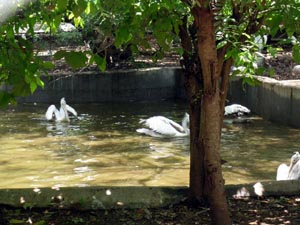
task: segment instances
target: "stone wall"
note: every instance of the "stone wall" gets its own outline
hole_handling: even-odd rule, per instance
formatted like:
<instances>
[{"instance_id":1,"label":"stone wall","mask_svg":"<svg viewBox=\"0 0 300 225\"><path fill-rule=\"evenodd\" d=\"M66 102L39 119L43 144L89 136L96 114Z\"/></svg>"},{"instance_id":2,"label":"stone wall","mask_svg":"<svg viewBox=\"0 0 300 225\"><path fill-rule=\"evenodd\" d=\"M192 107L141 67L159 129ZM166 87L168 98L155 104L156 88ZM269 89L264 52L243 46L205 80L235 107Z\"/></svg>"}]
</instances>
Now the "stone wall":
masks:
<instances>
[{"instance_id":1,"label":"stone wall","mask_svg":"<svg viewBox=\"0 0 300 225\"><path fill-rule=\"evenodd\" d=\"M116 71L100 73L87 73L71 75L67 76L63 75L51 76L48 78L44 78L45 84L44 90L39 89L31 96L24 98L19 98L18 102L36 102L49 103L59 101L61 97L66 97L69 103L75 103L92 102L96 103L103 102L149 101L155 101L167 99L185 99L185 94L183 82L182 70L179 68L155 68L138 70ZM252 112L263 117L264 119L299 128L300 126L300 80L279 81L266 77L256 77L261 83L261 85L255 86L243 85L240 77L235 77L231 80L228 98L232 103L239 103L251 109Z\"/></svg>"},{"instance_id":2,"label":"stone wall","mask_svg":"<svg viewBox=\"0 0 300 225\"><path fill-rule=\"evenodd\" d=\"M242 86L242 81L239 77L235 77L235 78L231 80L230 91L229 89L228 97L231 102L239 103L246 106L251 109L254 113L263 117L264 119L276 122L282 124L287 125L298 128L300 127L300 80L296 80L278 81L274 79L266 77L256 77L261 83L261 85L255 86L246 85Z\"/></svg>"},{"instance_id":3,"label":"stone wall","mask_svg":"<svg viewBox=\"0 0 300 225\"><path fill-rule=\"evenodd\" d=\"M111 102L134 101L150 101L166 99L184 98L182 75L181 77L182 72L180 68L153 68L149 69L121 71L110 71L102 73L85 73L66 76L66 75L55 75L43 78L45 85L44 89L39 88L33 95L23 98L19 98L17 102L44 102L42 103L56 102L62 97L66 97L69 103L98 102Z\"/></svg>"}]
</instances>

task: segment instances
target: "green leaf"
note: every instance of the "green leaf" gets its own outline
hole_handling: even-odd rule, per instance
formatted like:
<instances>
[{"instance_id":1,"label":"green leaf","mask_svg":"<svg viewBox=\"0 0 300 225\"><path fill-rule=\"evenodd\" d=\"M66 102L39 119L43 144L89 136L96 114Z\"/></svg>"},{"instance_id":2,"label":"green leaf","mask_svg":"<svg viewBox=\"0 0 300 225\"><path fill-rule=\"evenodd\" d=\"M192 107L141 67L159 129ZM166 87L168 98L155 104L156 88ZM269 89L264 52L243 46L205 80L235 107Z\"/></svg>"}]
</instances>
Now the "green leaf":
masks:
<instances>
[{"instance_id":1,"label":"green leaf","mask_svg":"<svg viewBox=\"0 0 300 225\"><path fill-rule=\"evenodd\" d=\"M28 84L24 81L19 81L18 83L14 84L13 91L14 95L19 96L26 96L30 94L31 94L31 90Z\"/></svg>"},{"instance_id":2,"label":"green leaf","mask_svg":"<svg viewBox=\"0 0 300 225\"><path fill-rule=\"evenodd\" d=\"M130 32L129 31L128 27L121 27L117 30L116 34L116 38L115 43L116 47L120 48L122 44L126 43L131 40L132 36Z\"/></svg>"},{"instance_id":3,"label":"green leaf","mask_svg":"<svg viewBox=\"0 0 300 225\"><path fill-rule=\"evenodd\" d=\"M275 69L274 68L270 68L269 71L270 78L271 76L272 78L275 74Z\"/></svg>"},{"instance_id":4,"label":"green leaf","mask_svg":"<svg viewBox=\"0 0 300 225\"><path fill-rule=\"evenodd\" d=\"M58 60L64 58L67 53L66 51L62 50L58 51L53 55L53 56L55 60Z\"/></svg>"},{"instance_id":5,"label":"green leaf","mask_svg":"<svg viewBox=\"0 0 300 225\"><path fill-rule=\"evenodd\" d=\"M30 89L31 93L35 93L34 92L37 88L37 84L35 82L31 82L30 85Z\"/></svg>"},{"instance_id":6,"label":"green leaf","mask_svg":"<svg viewBox=\"0 0 300 225\"><path fill-rule=\"evenodd\" d=\"M275 57L277 53L277 49L270 46L267 48L267 49L269 53L270 53L272 57Z\"/></svg>"},{"instance_id":7,"label":"green leaf","mask_svg":"<svg viewBox=\"0 0 300 225\"><path fill-rule=\"evenodd\" d=\"M106 69L106 62L105 58L101 57L98 55L94 55L93 58L96 63L98 67L101 71L105 71Z\"/></svg>"},{"instance_id":8,"label":"green leaf","mask_svg":"<svg viewBox=\"0 0 300 225\"><path fill-rule=\"evenodd\" d=\"M23 224L26 222L24 220L12 219L9 221L9 224Z\"/></svg>"},{"instance_id":9,"label":"green leaf","mask_svg":"<svg viewBox=\"0 0 300 225\"><path fill-rule=\"evenodd\" d=\"M13 95L9 93L2 91L4 92L0 92L0 107L4 107L8 105L9 103L16 104L16 101Z\"/></svg>"},{"instance_id":10,"label":"green leaf","mask_svg":"<svg viewBox=\"0 0 300 225\"><path fill-rule=\"evenodd\" d=\"M57 5L57 9L58 11L62 11L62 12L67 9L68 1L69 0L58 0Z\"/></svg>"},{"instance_id":11,"label":"green leaf","mask_svg":"<svg viewBox=\"0 0 300 225\"><path fill-rule=\"evenodd\" d=\"M282 24L283 18L281 14L277 14L279 15L274 15L270 20L270 26L271 30L270 32L272 36L275 36L279 29L281 22Z\"/></svg>"},{"instance_id":12,"label":"green leaf","mask_svg":"<svg viewBox=\"0 0 300 225\"><path fill-rule=\"evenodd\" d=\"M37 85L43 88L44 88L44 82L39 78L41 77L36 77L36 81Z\"/></svg>"},{"instance_id":13,"label":"green leaf","mask_svg":"<svg viewBox=\"0 0 300 225\"><path fill-rule=\"evenodd\" d=\"M44 61L41 65L41 68L45 70L47 70L54 69L55 65L51 62L47 61L45 63Z\"/></svg>"},{"instance_id":14,"label":"green leaf","mask_svg":"<svg viewBox=\"0 0 300 225\"><path fill-rule=\"evenodd\" d=\"M71 69L77 69L85 66L88 59L85 53L81 52L67 52L66 56L65 54L65 59L68 64L73 68Z\"/></svg>"},{"instance_id":15,"label":"green leaf","mask_svg":"<svg viewBox=\"0 0 300 225\"><path fill-rule=\"evenodd\" d=\"M299 63L300 61L300 54L299 49L300 51L299 46L300 45L293 45L292 52L293 58L296 63Z\"/></svg>"},{"instance_id":16,"label":"green leaf","mask_svg":"<svg viewBox=\"0 0 300 225\"><path fill-rule=\"evenodd\" d=\"M258 75L262 75L265 71L266 69L264 67L261 67L257 68L255 73Z\"/></svg>"},{"instance_id":17,"label":"green leaf","mask_svg":"<svg viewBox=\"0 0 300 225\"><path fill-rule=\"evenodd\" d=\"M56 60L60 59L65 58L66 62L73 68L71 69L76 69L85 66L88 59L85 53L81 52L68 52L61 50L62 51L57 51L54 55L54 59Z\"/></svg>"},{"instance_id":18,"label":"green leaf","mask_svg":"<svg viewBox=\"0 0 300 225\"><path fill-rule=\"evenodd\" d=\"M87 2L84 0L79 0L76 2L78 3L74 5L72 9L72 11L75 17L77 17L81 16L84 11L86 10L87 6Z\"/></svg>"}]
</instances>

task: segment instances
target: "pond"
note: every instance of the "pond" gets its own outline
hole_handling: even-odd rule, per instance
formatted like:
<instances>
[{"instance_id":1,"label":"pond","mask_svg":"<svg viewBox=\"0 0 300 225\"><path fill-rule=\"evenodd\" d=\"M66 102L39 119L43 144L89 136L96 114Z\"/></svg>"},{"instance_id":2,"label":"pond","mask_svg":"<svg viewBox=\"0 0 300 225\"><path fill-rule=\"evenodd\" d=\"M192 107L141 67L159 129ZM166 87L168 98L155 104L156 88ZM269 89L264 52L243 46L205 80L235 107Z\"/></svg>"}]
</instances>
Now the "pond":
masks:
<instances>
[{"instance_id":1,"label":"pond","mask_svg":"<svg viewBox=\"0 0 300 225\"><path fill-rule=\"evenodd\" d=\"M38 104L26 104L0 110L0 188L56 187L73 186L187 186L189 178L189 141L188 137L176 138L155 138L141 135L137 133L135 129L140 128L139 119L157 115L162 115L179 122L187 108L185 102L166 101L154 103L123 103L72 105L79 114L78 118L72 118L70 123L58 123L45 120L44 115L48 105ZM298 150L298 142L300 138L299 130L267 122L256 116L251 116L252 123L244 124L235 124L230 120L225 120L222 132L222 143L221 154L223 159L227 161L223 166L224 176L227 184L233 184L275 179L277 166L281 163L288 163L293 152Z\"/></svg>"}]
</instances>

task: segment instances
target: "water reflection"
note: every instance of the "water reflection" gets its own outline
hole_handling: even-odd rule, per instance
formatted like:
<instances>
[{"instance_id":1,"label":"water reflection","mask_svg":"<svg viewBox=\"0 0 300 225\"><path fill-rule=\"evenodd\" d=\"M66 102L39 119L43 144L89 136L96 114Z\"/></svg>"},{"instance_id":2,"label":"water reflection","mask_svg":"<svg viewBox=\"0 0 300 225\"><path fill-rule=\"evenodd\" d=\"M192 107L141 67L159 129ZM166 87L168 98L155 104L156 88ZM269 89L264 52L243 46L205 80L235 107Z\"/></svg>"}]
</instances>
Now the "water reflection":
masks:
<instances>
[{"instance_id":1,"label":"water reflection","mask_svg":"<svg viewBox=\"0 0 300 225\"><path fill-rule=\"evenodd\" d=\"M24 105L0 111L0 177L1 181L0 188L81 186L106 185L188 185L189 165L189 139L185 137L181 138L156 138L140 135L135 131L139 126L139 119L157 115L162 115L179 122L187 108L184 102L164 102L148 104L139 103L119 104L101 104L73 105L79 114L77 118L71 118L71 123L57 123L45 120L44 115L47 105ZM241 183L275 179L277 166L281 163L289 161L291 153L297 150L300 135L298 130L272 124L255 117L252 123L246 124L234 124L229 120L225 121L222 133L222 156L227 162L223 167L226 183Z\"/></svg>"}]
</instances>

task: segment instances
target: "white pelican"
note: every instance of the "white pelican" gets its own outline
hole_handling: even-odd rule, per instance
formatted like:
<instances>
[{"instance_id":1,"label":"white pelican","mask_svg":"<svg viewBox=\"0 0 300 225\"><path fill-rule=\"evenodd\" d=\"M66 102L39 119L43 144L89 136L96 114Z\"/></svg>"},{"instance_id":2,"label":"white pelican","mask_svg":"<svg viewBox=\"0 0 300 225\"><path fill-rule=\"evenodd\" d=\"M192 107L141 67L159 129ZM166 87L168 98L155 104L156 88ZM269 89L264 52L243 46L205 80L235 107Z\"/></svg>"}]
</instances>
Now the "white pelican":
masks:
<instances>
[{"instance_id":1,"label":"white pelican","mask_svg":"<svg viewBox=\"0 0 300 225\"><path fill-rule=\"evenodd\" d=\"M296 180L300 178L300 156L299 152L295 152L293 156L291 158L290 166L285 165L287 164L282 164L278 167L277 172L276 180Z\"/></svg>"},{"instance_id":2,"label":"white pelican","mask_svg":"<svg viewBox=\"0 0 300 225\"><path fill-rule=\"evenodd\" d=\"M65 121L70 122L69 116L68 115L68 111L72 113L75 116L77 116L77 111L76 113L75 109L70 106L66 104L65 98L62 98L60 102L61 106L59 111L55 106L56 105L50 105L47 110L45 116L47 120L51 120L54 114L55 116L56 121Z\"/></svg>"},{"instance_id":3,"label":"white pelican","mask_svg":"<svg viewBox=\"0 0 300 225\"><path fill-rule=\"evenodd\" d=\"M233 115L242 116L242 115L250 113L250 110L247 108L241 105L237 104L231 104L233 105L225 106L225 110L224 115L226 116Z\"/></svg>"},{"instance_id":4,"label":"white pelican","mask_svg":"<svg viewBox=\"0 0 300 225\"><path fill-rule=\"evenodd\" d=\"M140 120L140 123L144 125L146 127L135 130L139 133L148 135L154 137L180 137L187 136L191 133L188 127L189 121L189 116L186 112L182 120L182 125L179 124L163 116L157 116L151 117L145 120Z\"/></svg>"}]
</instances>

